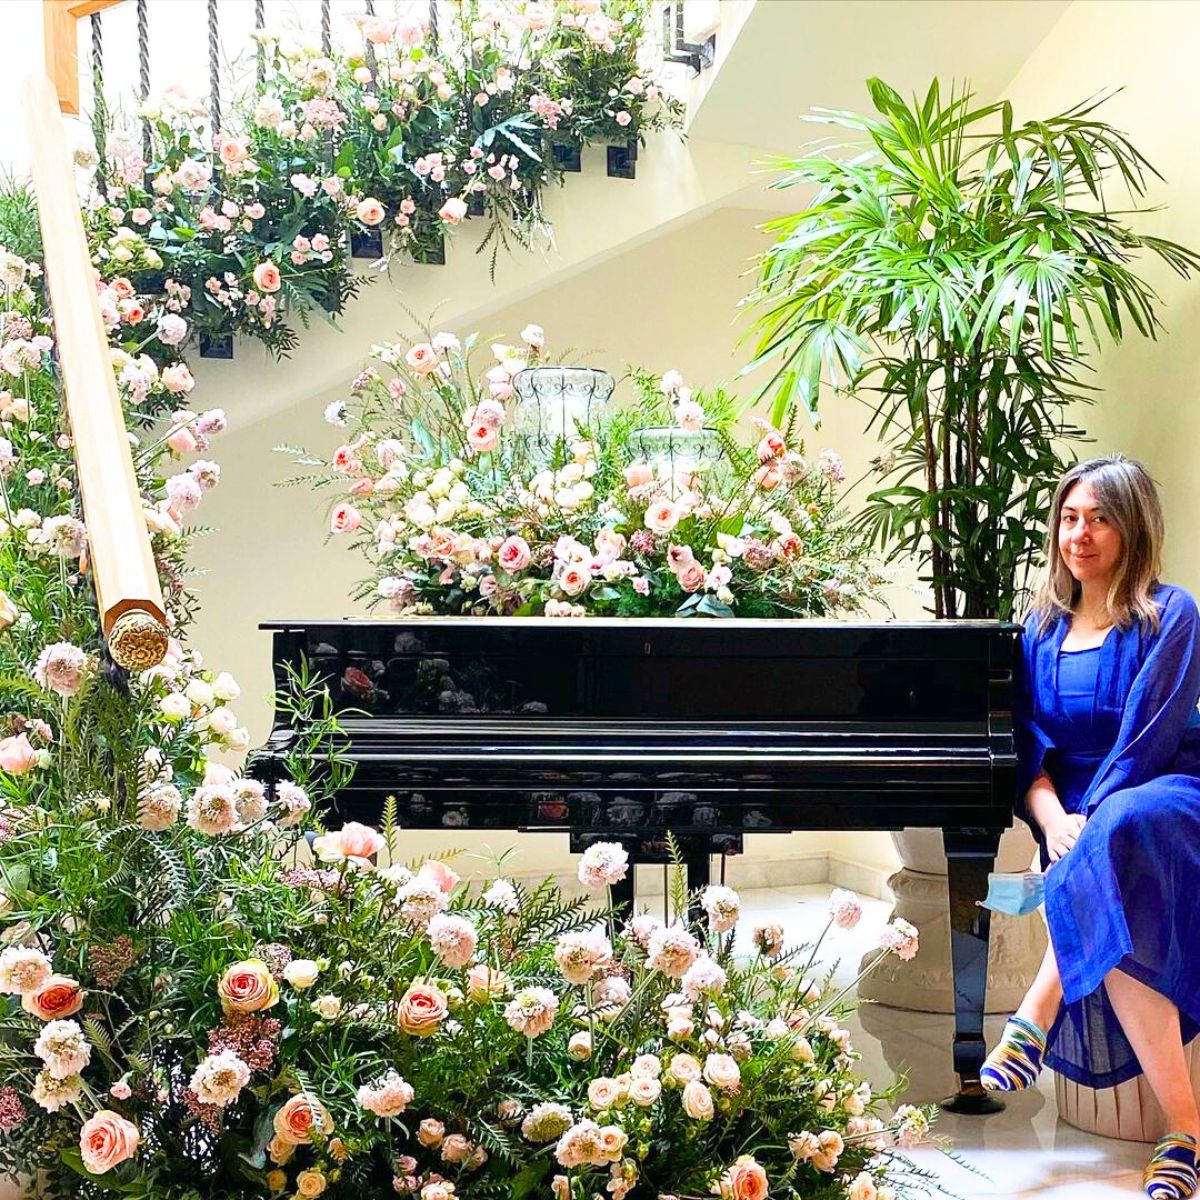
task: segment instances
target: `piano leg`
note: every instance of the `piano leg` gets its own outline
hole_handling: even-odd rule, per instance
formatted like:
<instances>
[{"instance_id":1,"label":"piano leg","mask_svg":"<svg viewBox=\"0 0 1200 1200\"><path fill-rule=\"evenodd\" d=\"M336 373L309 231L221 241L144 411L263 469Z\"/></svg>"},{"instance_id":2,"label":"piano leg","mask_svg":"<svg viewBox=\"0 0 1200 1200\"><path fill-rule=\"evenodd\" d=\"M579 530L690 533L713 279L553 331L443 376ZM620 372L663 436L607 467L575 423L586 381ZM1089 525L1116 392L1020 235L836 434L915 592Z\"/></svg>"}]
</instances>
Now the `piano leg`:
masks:
<instances>
[{"instance_id":1,"label":"piano leg","mask_svg":"<svg viewBox=\"0 0 1200 1200\"><path fill-rule=\"evenodd\" d=\"M978 903L986 897L988 872L992 871L1002 831L975 829L944 830L944 842L948 865L948 884L955 1008L954 1068L960 1081L957 1094L942 1103L946 1111L976 1115L1003 1111L1004 1104L980 1085L980 1070L986 1055L983 1028L991 912Z\"/></svg>"}]
</instances>

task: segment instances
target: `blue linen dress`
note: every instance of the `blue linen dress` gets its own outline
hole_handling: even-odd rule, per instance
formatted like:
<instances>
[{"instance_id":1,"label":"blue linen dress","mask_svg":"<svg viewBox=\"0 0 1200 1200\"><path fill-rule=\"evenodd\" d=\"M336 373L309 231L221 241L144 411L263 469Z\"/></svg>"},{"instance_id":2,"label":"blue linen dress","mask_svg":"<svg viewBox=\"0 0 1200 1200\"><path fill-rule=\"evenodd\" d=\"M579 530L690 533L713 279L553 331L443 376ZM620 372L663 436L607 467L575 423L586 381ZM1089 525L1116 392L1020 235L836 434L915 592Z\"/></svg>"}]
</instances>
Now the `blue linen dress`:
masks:
<instances>
[{"instance_id":1,"label":"blue linen dress","mask_svg":"<svg viewBox=\"0 0 1200 1200\"><path fill-rule=\"evenodd\" d=\"M1041 842L1041 832L1025 808L1026 791L1041 769L1049 774L1066 811L1089 817L1076 844L1061 861L1051 865L1042 844L1042 863L1046 871L1046 917L1064 988L1064 1004L1048 1036L1047 1065L1078 1083L1099 1088L1115 1086L1142 1071L1104 990L1103 977L1116 966L1168 997L1178 1006L1185 1043L1200 1032L1200 675L1200 615L1190 594L1178 588L1160 584L1153 593L1162 613L1159 631L1137 621L1126 631L1114 628L1101 646L1089 651L1063 652L1069 621L1059 616L1040 634L1032 621L1022 637L1015 718L1020 769L1017 811Z\"/></svg>"}]
</instances>

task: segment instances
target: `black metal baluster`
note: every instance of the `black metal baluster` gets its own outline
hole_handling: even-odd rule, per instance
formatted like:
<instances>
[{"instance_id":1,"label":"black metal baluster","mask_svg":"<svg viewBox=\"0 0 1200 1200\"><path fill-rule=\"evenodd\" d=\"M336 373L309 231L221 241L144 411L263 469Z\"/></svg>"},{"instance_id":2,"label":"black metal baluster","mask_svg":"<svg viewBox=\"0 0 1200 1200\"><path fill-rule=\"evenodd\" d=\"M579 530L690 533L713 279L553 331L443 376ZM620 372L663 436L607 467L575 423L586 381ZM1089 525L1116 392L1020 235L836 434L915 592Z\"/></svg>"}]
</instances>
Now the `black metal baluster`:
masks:
<instances>
[{"instance_id":1,"label":"black metal baluster","mask_svg":"<svg viewBox=\"0 0 1200 1200\"><path fill-rule=\"evenodd\" d=\"M210 79L210 130L214 143L222 125L220 89L220 51L217 0L208 0L207 19L207 37ZM198 334L200 357L210 358L233 359L233 339L231 334L212 334L202 331ZM219 163L214 163L214 177L218 177Z\"/></svg>"},{"instance_id":2,"label":"black metal baluster","mask_svg":"<svg viewBox=\"0 0 1200 1200\"><path fill-rule=\"evenodd\" d=\"M98 160L96 174L96 186L101 196L107 197L105 144L106 138L107 114L104 91L102 22L100 13L93 13L91 18L93 101L92 128Z\"/></svg>"},{"instance_id":3,"label":"black metal baluster","mask_svg":"<svg viewBox=\"0 0 1200 1200\"><path fill-rule=\"evenodd\" d=\"M150 83L149 46L147 0L137 0L136 11L139 60L139 87L141 103L144 109L149 100ZM149 119L143 115L142 120L142 141L143 157L148 164L151 158L151 136Z\"/></svg>"}]
</instances>

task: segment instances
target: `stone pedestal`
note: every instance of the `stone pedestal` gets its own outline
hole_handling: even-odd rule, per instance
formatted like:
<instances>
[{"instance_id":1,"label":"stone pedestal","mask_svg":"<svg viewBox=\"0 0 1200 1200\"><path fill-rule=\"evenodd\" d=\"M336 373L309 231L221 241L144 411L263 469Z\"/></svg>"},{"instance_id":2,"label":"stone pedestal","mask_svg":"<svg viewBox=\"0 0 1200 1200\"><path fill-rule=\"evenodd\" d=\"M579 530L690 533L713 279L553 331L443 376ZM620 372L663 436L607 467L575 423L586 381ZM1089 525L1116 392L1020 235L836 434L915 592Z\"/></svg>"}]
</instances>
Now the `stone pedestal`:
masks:
<instances>
[{"instance_id":1,"label":"stone pedestal","mask_svg":"<svg viewBox=\"0 0 1200 1200\"><path fill-rule=\"evenodd\" d=\"M906 829L892 836L903 865L888 881L896 900L892 915L912 923L921 935L918 955L909 963L890 957L859 985L860 997L899 1009L952 1014L954 1010L946 863L940 830ZM1018 918L992 913L986 1007L987 1013L1011 1013L1018 1005L1035 974L1047 946L1047 934L1040 914ZM995 871L1020 871L1028 868L1037 846L1024 824L1012 828L1003 836ZM875 956L873 951L863 958L864 966Z\"/></svg>"}]
</instances>

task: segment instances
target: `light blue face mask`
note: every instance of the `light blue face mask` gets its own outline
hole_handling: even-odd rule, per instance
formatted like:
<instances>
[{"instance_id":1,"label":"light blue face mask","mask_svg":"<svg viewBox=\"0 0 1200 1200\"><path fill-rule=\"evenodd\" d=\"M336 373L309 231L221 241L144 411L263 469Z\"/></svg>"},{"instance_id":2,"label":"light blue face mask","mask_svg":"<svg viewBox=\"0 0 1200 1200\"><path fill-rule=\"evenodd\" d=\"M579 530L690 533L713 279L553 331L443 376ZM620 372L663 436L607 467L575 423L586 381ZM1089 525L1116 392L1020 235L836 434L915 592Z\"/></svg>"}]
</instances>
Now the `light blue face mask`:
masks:
<instances>
[{"instance_id":1,"label":"light blue face mask","mask_svg":"<svg viewBox=\"0 0 1200 1200\"><path fill-rule=\"evenodd\" d=\"M1027 871L1012 873L990 873L988 877L988 894L982 905L990 910L1015 916L1025 916L1037 910L1044 901L1045 877L1041 872Z\"/></svg>"}]
</instances>

